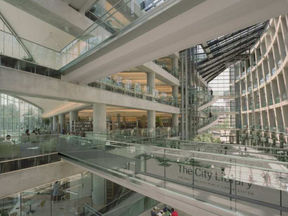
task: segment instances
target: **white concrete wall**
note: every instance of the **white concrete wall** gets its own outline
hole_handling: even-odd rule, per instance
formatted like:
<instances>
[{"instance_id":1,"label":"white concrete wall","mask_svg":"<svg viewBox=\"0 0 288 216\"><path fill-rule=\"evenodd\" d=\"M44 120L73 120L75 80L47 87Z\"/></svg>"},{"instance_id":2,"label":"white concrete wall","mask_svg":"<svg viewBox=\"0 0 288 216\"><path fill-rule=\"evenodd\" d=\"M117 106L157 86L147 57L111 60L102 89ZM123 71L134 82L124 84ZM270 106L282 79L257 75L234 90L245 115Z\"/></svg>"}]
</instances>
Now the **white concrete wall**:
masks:
<instances>
[{"instance_id":1,"label":"white concrete wall","mask_svg":"<svg viewBox=\"0 0 288 216\"><path fill-rule=\"evenodd\" d=\"M33 97L61 100L84 103L100 103L113 106L118 106L146 110L175 114L179 114L180 112L179 108L133 97L100 89L82 86L70 83L56 79L17 70L8 68L0 67L0 89L1 91L18 95L25 95Z\"/></svg>"},{"instance_id":2,"label":"white concrete wall","mask_svg":"<svg viewBox=\"0 0 288 216\"><path fill-rule=\"evenodd\" d=\"M165 83L172 86L180 86L180 82L179 79L178 79L169 73L153 62L149 62L137 67L138 68L143 71L148 72L154 72L156 77L156 78Z\"/></svg>"}]
</instances>

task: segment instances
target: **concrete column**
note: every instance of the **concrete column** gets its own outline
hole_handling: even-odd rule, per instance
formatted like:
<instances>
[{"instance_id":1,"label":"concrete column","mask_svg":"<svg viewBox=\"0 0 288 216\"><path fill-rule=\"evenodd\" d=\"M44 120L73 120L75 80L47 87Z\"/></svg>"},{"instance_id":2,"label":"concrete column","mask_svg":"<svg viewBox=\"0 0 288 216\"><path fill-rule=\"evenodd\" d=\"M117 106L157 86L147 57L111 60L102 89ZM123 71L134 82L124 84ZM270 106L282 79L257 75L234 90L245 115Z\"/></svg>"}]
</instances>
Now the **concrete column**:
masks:
<instances>
[{"instance_id":1,"label":"concrete column","mask_svg":"<svg viewBox=\"0 0 288 216\"><path fill-rule=\"evenodd\" d=\"M150 94L152 94L154 89L155 89L155 73L153 72L149 73L147 73L147 85L149 88Z\"/></svg>"},{"instance_id":2,"label":"concrete column","mask_svg":"<svg viewBox=\"0 0 288 216\"><path fill-rule=\"evenodd\" d=\"M101 132L106 131L106 104L101 104L95 103L97 104L93 104L93 132Z\"/></svg>"},{"instance_id":3,"label":"concrete column","mask_svg":"<svg viewBox=\"0 0 288 216\"><path fill-rule=\"evenodd\" d=\"M175 57L171 60L173 60L173 67L178 70L179 69L178 60L179 60L178 57Z\"/></svg>"},{"instance_id":4,"label":"concrete column","mask_svg":"<svg viewBox=\"0 0 288 216\"><path fill-rule=\"evenodd\" d=\"M178 128L179 124L179 121L178 114L172 114L172 127L174 128Z\"/></svg>"},{"instance_id":5,"label":"concrete column","mask_svg":"<svg viewBox=\"0 0 288 216\"><path fill-rule=\"evenodd\" d=\"M60 131L61 134L65 126L65 114L60 114L59 117Z\"/></svg>"},{"instance_id":6,"label":"concrete column","mask_svg":"<svg viewBox=\"0 0 288 216\"><path fill-rule=\"evenodd\" d=\"M58 125L57 116L53 116L53 131L57 131L57 129Z\"/></svg>"},{"instance_id":7,"label":"concrete column","mask_svg":"<svg viewBox=\"0 0 288 216\"><path fill-rule=\"evenodd\" d=\"M73 130L73 121L77 121L78 119L78 111L70 111L69 116L69 125L70 129L69 127L70 130L68 131L72 132Z\"/></svg>"},{"instance_id":8,"label":"concrete column","mask_svg":"<svg viewBox=\"0 0 288 216\"><path fill-rule=\"evenodd\" d=\"M147 111L147 128L150 129L155 129L156 121L155 115L155 111Z\"/></svg>"}]
</instances>

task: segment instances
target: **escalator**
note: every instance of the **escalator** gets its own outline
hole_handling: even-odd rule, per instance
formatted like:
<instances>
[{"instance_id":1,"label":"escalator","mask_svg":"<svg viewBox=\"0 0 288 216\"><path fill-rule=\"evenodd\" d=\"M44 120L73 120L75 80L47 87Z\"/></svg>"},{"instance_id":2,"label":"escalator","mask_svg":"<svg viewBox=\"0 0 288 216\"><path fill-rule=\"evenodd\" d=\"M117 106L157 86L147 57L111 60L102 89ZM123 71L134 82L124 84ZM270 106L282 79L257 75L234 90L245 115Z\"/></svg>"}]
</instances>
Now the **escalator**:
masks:
<instances>
[{"instance_id":1,"label":"escalator","mask_svg":"<svg viewBox=\"0 0 288 216\"><path fill-rule=\"evenodd\" d=\"M288 171L287 164L282 162L257 158L243 157L232 155L223 155L204 152L164 148L146 145L129 144L120 142L107 141L101 148L92 142L87 146L79 146L78 150L64 149L59 153L64 160L82 167L100 176L108 179L132 190L144 195L173 206L182 209L188 213L195 212L195 215L205 215L209 213L212 215L236 215L240 214L250 216L260 215L265 216L287 215L288 211L287 201L288 197L286 190L287 186Z\"/></svg>"}]
</instances>

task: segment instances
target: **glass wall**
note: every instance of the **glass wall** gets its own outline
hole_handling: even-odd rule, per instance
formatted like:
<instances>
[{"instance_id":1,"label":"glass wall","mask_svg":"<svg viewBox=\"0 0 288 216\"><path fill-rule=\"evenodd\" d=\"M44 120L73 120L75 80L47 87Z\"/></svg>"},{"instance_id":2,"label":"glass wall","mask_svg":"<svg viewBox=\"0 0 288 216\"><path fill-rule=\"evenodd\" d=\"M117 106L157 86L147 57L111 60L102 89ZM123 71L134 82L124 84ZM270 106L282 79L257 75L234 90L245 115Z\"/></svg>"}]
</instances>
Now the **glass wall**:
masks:
<instances>
[{"instance_id":1,"label":"glass wall","mask_svg":"<svg viewBox=\"0 0 288 216\"><path fill-rule=\"evenodd\" d=\"M33 130L33 129L41 127L42 123L42 110L37 107L19 99L8 95L0 93L0 137L8 135L14 136L18 136L25 132L26 129Z\"/></svg>"},{"instance_id":2,"label":"glass wall","mask_svg":"<svg viewBox=\"0 0 288 216\"><path fill-rule=\"evenodd\" d=\"M82 211L83 204L92 205L92 190L91 186L92 182L92 173L84 172L58 181L47 184L16 194L0 199L0 215L3 216L29 216L27 215L46 216L79 215Z\"/></svg>"}]
</instances>

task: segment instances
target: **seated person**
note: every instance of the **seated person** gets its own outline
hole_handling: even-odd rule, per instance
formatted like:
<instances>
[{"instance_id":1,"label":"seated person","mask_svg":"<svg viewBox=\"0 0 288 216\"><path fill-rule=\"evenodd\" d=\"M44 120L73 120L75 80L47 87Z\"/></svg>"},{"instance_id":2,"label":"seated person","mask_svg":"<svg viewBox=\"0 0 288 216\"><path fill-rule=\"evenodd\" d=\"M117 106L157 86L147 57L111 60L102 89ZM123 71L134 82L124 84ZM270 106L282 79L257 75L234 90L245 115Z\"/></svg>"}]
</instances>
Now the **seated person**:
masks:
<instances>
[{"instance_id":1,"label":"seated person","mask_svg":"<svg viewBox=\"0 0 288 216\"><path fill-rule=\"evenodd\" d=\"M29 131L28 128L25 132L25 133L28 137L30 134L29 135Z\"/></svg>"},{"instance_id":2,"label":"seated person","mask_svg":"<svg viewBox=\"0 0 288 216\"><path fill-rule=\"evenodd\" d=\"M37 135L37 133L34 129L31 134L36 135Z\"/></svg>"},{"instance_id":3,"label":"seated person","mask_svg":"<svg viewBox=\"0 0 288 216\"><path fill-rule=\"evenodd\" d=\"M8 143L12 145L14 145L14 144L11 139L11 136L9 135L7 135L5 140L1 142L4 143Z\"/></svg>"}]
</instances>

